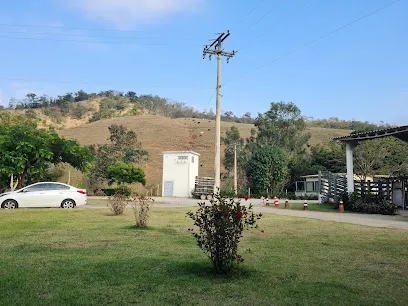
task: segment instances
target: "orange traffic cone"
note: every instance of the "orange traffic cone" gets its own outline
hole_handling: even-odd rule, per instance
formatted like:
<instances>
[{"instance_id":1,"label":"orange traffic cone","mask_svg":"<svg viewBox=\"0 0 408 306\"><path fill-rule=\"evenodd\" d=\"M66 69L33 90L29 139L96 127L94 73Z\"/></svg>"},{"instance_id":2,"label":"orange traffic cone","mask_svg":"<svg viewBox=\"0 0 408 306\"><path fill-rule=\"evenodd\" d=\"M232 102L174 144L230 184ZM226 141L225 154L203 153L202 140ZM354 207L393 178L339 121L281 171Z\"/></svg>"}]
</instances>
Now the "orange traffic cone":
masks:
<instances>
[{"instance_id":1,"label":"orange traffic cone","mask_svg":"<svg viewBox=\"0 0 408 306\"><path fill-rule=\"evenodd\" d=\"M339 204L339 211L340 213L344 213L344 205L342 199Z\"/></svg>"},{"instance_id":2,"label":"orange traffic cone","mask_svg":"<svg viewBox=\"0 0 408 306\"><path fill-rule=\"evenodd\" d=\"M279 200L275 195L274 200L274 204L275 208L279 208Z\"/></svg>"}]
</instances>

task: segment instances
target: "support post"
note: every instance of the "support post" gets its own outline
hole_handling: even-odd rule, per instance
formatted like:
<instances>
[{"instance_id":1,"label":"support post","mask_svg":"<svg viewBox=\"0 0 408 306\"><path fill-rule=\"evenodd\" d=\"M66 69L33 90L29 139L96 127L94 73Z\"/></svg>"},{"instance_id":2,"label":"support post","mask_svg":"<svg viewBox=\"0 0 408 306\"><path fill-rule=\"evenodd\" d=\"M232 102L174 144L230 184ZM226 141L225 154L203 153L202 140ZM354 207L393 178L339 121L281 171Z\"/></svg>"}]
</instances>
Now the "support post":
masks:
<instances>
[{"instance_id":1,"label":"support post","mask_svg":"<svg viewBox=\"0 0 408 306\"><path fill-rule=\"evenodd\" d=\"M234 192L236 196L237 194L237 147L235 144L234 149Z\"/></svg>"},{"instance_id":2,"label":"support post","mask_svg":"<svg viewBox=\"0 0 408 306\"><path fill-rule=\"evenodd\" d=\"M347 173L347 191L349 194L354 192L354 177L353 158L353 150L355 146L354 144L350 143L346 143L346 153Z\"/></svg>"},{"instance_id":3,"label":"support post","mask_svg":"<svg viewBox=\"0 0 408 306\"><path fill-rule=\"evenodd\" d=\"M214 193L218 193L220 188L221 158L221 70L222 58L223 56L227 57L227 63L236 53L236 51L230 52L225 52L222 48L222 43L230 34L229 30L227 33L221 33L219 37L213 41L211 45L204 48L203 53L203 60L208 53L211 59L212 54L217 56L217 76L216 99L216 136L215 143L214 174Z\"/></svg>"}]
</instances>

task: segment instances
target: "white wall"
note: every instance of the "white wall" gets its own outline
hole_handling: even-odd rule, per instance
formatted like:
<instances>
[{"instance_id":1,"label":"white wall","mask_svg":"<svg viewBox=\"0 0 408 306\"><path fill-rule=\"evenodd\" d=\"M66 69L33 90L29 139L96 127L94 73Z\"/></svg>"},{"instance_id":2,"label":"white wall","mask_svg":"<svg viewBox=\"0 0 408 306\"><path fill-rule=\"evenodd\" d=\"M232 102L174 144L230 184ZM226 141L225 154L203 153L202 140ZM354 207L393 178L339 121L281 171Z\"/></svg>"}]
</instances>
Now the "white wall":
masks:
<instances>
[{"instance_id":1,"label":"white wall","mask_svg":"<svg viewBox=\"0 0 408 306\"><path fill-rule=\"evenodd\" d=\"M197 155L190 153L177 152L171 153L163 153L163 184L162 191L164 196L164 187L166 181L173 181L173 197L191 197L191 192L193 191L195 183L195 178L198 174L199 157ZM185 156L188 158L185 160L180 160L178 156ZM194 162L192 162L192 158L194 158Z\"/></svg>"}]
</instances>

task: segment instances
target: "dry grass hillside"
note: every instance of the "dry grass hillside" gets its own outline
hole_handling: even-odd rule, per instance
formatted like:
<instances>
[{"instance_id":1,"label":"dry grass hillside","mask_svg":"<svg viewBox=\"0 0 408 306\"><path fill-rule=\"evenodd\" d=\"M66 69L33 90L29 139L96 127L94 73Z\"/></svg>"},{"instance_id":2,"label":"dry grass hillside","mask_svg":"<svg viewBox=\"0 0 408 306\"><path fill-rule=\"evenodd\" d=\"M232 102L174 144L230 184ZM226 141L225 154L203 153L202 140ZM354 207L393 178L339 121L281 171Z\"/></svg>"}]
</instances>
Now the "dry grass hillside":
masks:
<instances>
[{"instance_id":1,"label":"dry grass hillside","mask_svg":"<svg viewBox=\"0 0 408 306\"><path fill-rule=\"evenodd\" d=\"M121 124L136 132L141 143L144 149L148 150L150 155L149 160L144 166L147 177L148 186L152 186L160 184L162 177L162 152L172 150L192 150L201 154L200 161L199 176L213 176L214 137L215 139L215 121L198 119L172 119L165 117L150 115L141 115L143 116L122 117L98 121L93 123L77 126L69 129L61 130L60 134L65 137L78 140L82 145L99 144L107 143L109 134L108 127L113 124ZM312 145L323 144L329 141L331 137L345 135L350 131L344 130L318 128L308 128L312 136L310 143ZM254 125L228 122L222 122L222 137L228 129L234 125L238 127L242 137L249 137L251 129ZM80 177L80 173L72 173L72 183L79 183Z\"/></svg>"}]
</instances>

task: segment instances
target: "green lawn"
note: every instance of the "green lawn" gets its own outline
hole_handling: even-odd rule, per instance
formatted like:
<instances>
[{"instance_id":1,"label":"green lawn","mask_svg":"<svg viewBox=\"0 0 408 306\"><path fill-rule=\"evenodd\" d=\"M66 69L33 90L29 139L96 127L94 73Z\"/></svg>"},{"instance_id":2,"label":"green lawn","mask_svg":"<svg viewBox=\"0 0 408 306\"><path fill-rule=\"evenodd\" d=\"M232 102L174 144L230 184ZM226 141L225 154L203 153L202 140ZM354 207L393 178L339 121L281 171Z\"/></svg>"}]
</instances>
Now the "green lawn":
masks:
<instances>
[{"instance_id":1,"label":"green lawn","mask_svg":"<svg viewBox=\"0 0 408 306\"><path fill-rule=\"evenodd\" d=\"M152 213L151 226L148 230L139 230L132 227L133 221L130 212L123 216L113 218L107 209L79 209L68 211L55 209L43 210L21 210L11 211L0 210L0 305L124 305L128 304L151 305L408 305L408 231L376 228L273 215L267 215L259 222L265 234L257 230L247 233L240 248L245 261L236 272L228 277L213 276L209 271L208 262L187 231L191 222L185 217L186 209L154 209Z\"/></svg>"},{"instance_id":2,"label":"green lawn","mask_svg":"<svg viewBox=\"0 0 408 306\"><path fill-rule=\"evenodd\" d=\"M309 203L308 206L308 210L313 211L320 211L333 212L337 211L336 208L337 207L333 204L325 204ZM290 203L290 204L289 208L295 210L303 210L304 203ZM283 205L280 206L283 207Z\"/></svg>"}]
</instances>

